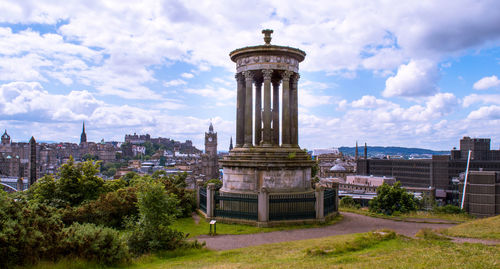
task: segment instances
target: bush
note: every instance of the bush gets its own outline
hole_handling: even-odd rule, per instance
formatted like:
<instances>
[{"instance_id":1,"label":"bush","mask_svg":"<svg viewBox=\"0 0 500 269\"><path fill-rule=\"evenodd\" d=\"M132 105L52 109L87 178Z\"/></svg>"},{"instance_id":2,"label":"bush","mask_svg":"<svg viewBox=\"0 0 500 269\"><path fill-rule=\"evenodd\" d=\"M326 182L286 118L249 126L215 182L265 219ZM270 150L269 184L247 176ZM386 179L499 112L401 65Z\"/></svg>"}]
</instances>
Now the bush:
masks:
<instances>
[{"instance_id":1,"label":"bush","mask_svg":"<svg viewBox=\"0 0 500 269\"><path fill-rule=\"evenodd\" d=\"M443 214L465 214L466 212L459 207L458 206L450 205L447 205L443 206L437 206L433 208L434 213Z\"/></svg>"},{"instance_id":2,"label":"bush","mask_svg":"<svg viewBox=\"0 0 500 269\"><path fill-rule=\"evenodd\" d=\"M216 188L216 189L220 189L223 185L222 181L218 179L211 179L209 180L204 183L204 187L207 188L209 183L214 183Z\"/></svg>"},{"instance_id":3,"label":"bush","mask_svg":"<svg viewBox=\"0 0 500 269\"><path fill-rule=\"evenodd\" d=\"M29 203L22 201L16 201L7 196L2 190L0 192L0 268L8 267L14 265L33 264L42 259L51 260L55 260L59 254L58 243L61 238L61 232L63 228L63 224L58 215L55 208L38 203Z\"/></svg>"},{"instance_id":4,"label":"bush","mask_svg":"<svg viewBox=\"0 0 500 269\"><path fill-rule=\"evenodd\" d=\"M64 255L77 258L81 258L86 260L108 265L123 262L129 258L129 254L127 246L124 241L120 237L118 232L112 229L94 225L95 224L83 224L75 223L68 228L64 228L62 233L64 239L61 241L60 245Z\"/></svg>"},{"instance_id":5,"label":"bush","mask_svg":"<svg viewBox=\"0 0 500 269\"><path fill-rule=\"evenodd\" d=\"M401 187L401 183L398 181L392 187L385 183L377 188L377 196L369 202L369 207L371 212L382 213L388 215L392 215L399 212L404 213L417 210L417 202L413 195L406 192L406 190Z\"/></svg>"},{"instance_id":6,"label":"bush","mask_svg":"<svg viewBox=\"0 0 500 269\"><path fill-rule=\"evenodd\" d=\"M76 208L68 207L63 210L62 218L65 223L69 225L74 222L85 223L91 223L116 228L121 228L126 218L132 217L136 217L138 213L136 188L129 187L127 188L123 188L116 191L107 193L100 196L97 200L86 203Z\"/></svg>"},{"instance_id":7,"label":"bush","mask_svg":"<svg viewBox=\"0 0 500 269\"><path fill-rule=\"evenodd\" d=\"M361 206L360 204L356 202L353 198L349 196L346 196L341 199L339 204L341 208L342 207L351 208L355 208L359 209Z\"/></svg>"},{"instance_id":8,"label":"bush","mask_svg":"<svg viewBox=\"0 0 500 269\"><path fill-rule=\"evenodd\" d=\"M181 247L186 243L183 233L173 230L168 227L171 223L181 212L177 209L179 202L175 195L167 193L163 184L153 181L144 181L139 188L137 206L139 210L139 221L131 228L133 229L127 241L131 251L136 254L140 254L153 251L175 249L173 248Z\"/></svg>"}]
</instances>

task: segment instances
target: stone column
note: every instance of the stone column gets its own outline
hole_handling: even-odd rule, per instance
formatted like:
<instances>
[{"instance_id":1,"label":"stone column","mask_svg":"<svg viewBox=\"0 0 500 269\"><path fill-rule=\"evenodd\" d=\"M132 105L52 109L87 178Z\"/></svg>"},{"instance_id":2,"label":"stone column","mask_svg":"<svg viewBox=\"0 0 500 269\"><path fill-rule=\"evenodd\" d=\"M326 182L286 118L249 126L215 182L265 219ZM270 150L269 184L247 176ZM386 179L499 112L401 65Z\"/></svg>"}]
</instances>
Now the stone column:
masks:
<instances>
[{"instance_id":1,"label":"stone column","mask_svg":"<svg viewBox=\"0 0 500 269\"><path fill-rule=\"evenodd\" d=\"M261 188L258 194L258 222L268 222L269 220L269 193L267 189L265 188Z\"/></svg>"},{"instance_id":2,"label":"stone column","mask_svg":"<svg viewBox=\"0 0 500 269\"><path fill-rule=\"evenodd\" d=\"M271 127L271 78L273 71L268 69L266 70L262 70L264 82L264 124L262 146L268 147L272 146Z\"/></svg>"},{"instance_id":3,"label":"stone column","mask_svg":"<svg viewBox=\"0 0 500 269\"><path fill-rule=\"evenodd\" d=\"M245 89L245 120L244 125L245 123L244 132L244 144L243 146L247 148L253 146L253 142L252 119L252 91L253 77L253 73L250 71L246 71L242 73L244 74L246 86Z\"/></svg>"},{"instance_id":4,"label":"stone column","mask_svg":"<svg viewBox=\"0 0 500 269\"><path fill-rule=\"evenodd\" d=\"M278 80L274 80L276 81L272 81L273 87L273 99L272 120L272 141L273 145L274 145L278 146L280 142L280 131L279 102L279 89L280 81Z\"/></svg>"},{"instance_id":5,"label":"stone column","mask_svg":"<svg viewBox=\"0 0 500 269\"><path fill-rule=\"evenodd\" d=\"M318 183L316 183L315 188L316 206L315 204L316 214L316 219L323 221L324 221L324 187L322 186Z\"/></svg>"},{"instance_id":6,"label":"stone column","mask_svg":"<svg viewBox=\"0 0 500 269\"><path fill-rule=\"evenodd\" d=\"M282 147L291 147L290 130L291 125L290 104L290 77L293 73L290 71L285 71L282 75L283 84L282 89L282 126L281 130L282 136Z\"/></svg>"},{"instance_id":7,"label":"stone column","mask_svg":"<svg viewBox=\"0 0 500 269\"><path fill-rule=\"evenodd\" d=\"M299 74L295 74L291 79L290 83L291 85L290 108L291 120L291 129L290 133L291 137L291 143L293 147L299 147L298 142L298 81L300 77L300 75Z\"/></svg>"},{"instance_id":8,"label":"stone column","mask_svg":"<svg viewBox=\"0 0 500 269\"><path fill-rule=\"evenodd\" d=\"M211 218L214 217L215 203L215 199L214 199L216 187L215 188L215 183L209 183L207 187L207 202L206 206L207 210L206 214L207 218Z\"/></svg>"},{"instance_id":9,"label":"stone column","mask_svg":"<svg viewBox=\"0 0 500 269\"><path fill-rule=\"evenodd\" d=\"M200 209L200 190L204 183L203 184L203 180L199 179L197 179L196 182L196 208Z\"/></svg>"},{"instance_id":10,"label":"stone column","mask_svg":"<svg viewBox=\"0 0 500 269\"><path fill-rule=\"evenodd\" d=\"M244 143L245 115L245 81L244 77L242 73L236 73L235 77L237 81L237 106L236 129L236 147L242 147Z\"/></svg>"},{"instance_id":11,"label":"stone column","mask_svg":"<svg viewBox=\"0 0 500 269\"><path fill-rule=\"evenodd\" d=\"M262 81L259 80L255 82L255 114L255 140L254 144L257 145L255 146L260 145L262 138Z\"/></svg>"}]
</instances>

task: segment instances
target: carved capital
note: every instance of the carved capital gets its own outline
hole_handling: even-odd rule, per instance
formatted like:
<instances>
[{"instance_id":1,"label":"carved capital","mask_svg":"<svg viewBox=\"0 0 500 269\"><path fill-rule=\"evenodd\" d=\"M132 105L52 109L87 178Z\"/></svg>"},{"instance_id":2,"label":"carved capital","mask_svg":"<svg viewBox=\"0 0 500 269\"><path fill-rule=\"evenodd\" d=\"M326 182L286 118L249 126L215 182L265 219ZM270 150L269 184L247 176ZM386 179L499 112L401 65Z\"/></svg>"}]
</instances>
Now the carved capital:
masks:
<instances>
[{"instance_id":1,"label":"carved capital","mask_svg":"<svg viewBox=\"0 0 500 269\"><path fill-rule=\"evenodd\" d=\"M242 72L243 75L244 76L246 81L253 81L254 75L252 71L246 71Z\"/></svg>"},{"instance_id":2,"label":"carved capital","mask_svg":"<svg viewBox=\"0 0 500 269\"><path fill-rule=\"evenodd\" d=\"M241 73L237 73L235 74L235 78L237 82L241 82L244 81L244 75L240 72Z\"/></svg>"},{"instance_id":3,"label":"carved capital","mask_svg":"<svg viewBox=\"0 0 500 269\"><path fill-rule=\"evenodd\" d=\"M291 71L284 71L282 74L282 80L285 81L289 81L291 76L292 76L293 72Z\"/></svg>"},{"instance_id":4,"label":"carved capital","mask_svg":"<svg viewBox=\"0 0 500 269\"><path fill-rule=\"evenodd\" d=\"M262 72L264 80L271 80L272 74L273 74L273 70L271 69L265 69L263 70L262 71Z\"/></svg>"},{"instance_id":5,"label":"carved capital","mask_svg":"<svg viewBox=\"0 0 500 269\"><path fill-rule=\"evenodd\" d=\"M300 75L298 73L294 73L296 74L291 77L291 82L295 89L296 85L297 87L298 81L300 79Z\"/></svg>"}]
</instances>

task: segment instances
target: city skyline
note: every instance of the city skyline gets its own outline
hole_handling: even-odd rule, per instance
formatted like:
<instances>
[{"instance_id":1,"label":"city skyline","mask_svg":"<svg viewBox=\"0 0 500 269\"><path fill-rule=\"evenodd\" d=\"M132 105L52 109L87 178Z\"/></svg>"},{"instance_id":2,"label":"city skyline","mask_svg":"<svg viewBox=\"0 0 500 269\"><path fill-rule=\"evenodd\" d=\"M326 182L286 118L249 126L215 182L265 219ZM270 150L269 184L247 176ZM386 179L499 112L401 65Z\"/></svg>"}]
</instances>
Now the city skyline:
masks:
<instances>
[{"instance_id":1,"label":"city skyline","mask_svg":"<svg viewBox=\"0 0 500 269\"><path fill-rule=\"evenodd\" d=\"M89 141L122 141L125 134L137 133L183 141L191 139L197 148L203 148L204 133L212 121L218 136L219 150L227 150L231 136L235 137L235 121L236 83L234 79L234 65L229 58L229 52L242 46L263 44L261 29L274 29L272 44L287 45L304 50L308 55L301 65L299 85L299 143L307 149L355 145L356 140L371 146L402 146L446 150L459 146L457 142L463 136L492 138L492 149L499 149L500 135L496 129L500 122L500 18L497 13L500 3L493 1L462 1L407 3L396 1L348 3L341 1L318 3L297 2L287 5L279 1L258 1L250 10L247 3L226 2L152 1L123 3L78 1L70 6L56 3L6 1L0 9L0 130L7 130L13 141L28 141L32 135L39 141L56 141L79 142L83 120Z\"/></svg>"}]
</instances>

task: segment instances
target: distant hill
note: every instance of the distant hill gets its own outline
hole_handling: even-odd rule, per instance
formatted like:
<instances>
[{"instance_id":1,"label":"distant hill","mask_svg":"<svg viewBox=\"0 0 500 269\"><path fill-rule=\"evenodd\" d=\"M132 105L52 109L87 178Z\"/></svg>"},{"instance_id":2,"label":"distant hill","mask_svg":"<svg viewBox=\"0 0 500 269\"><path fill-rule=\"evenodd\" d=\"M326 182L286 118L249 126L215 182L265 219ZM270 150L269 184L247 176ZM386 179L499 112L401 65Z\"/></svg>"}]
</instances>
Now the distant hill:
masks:
<instances>
[{"instance_id":1,"label":"distant hill","mask_svg":"<svg viewBox=\"0 0 500 269\"><path fill-rule=\"evenodd\" d=\"M434 155L449 155L451 151L436 151L427 149L417 148L393 147L388 147L368 146L367 149L368 157L383 157L389 155L399 155L405 158L430 158ZM348 155L355 156L355 147L340 147L339 149L344 155ZM358 152L359 156L364 156L364 146L358 146Z\"/></svg>"}]
</instances>

